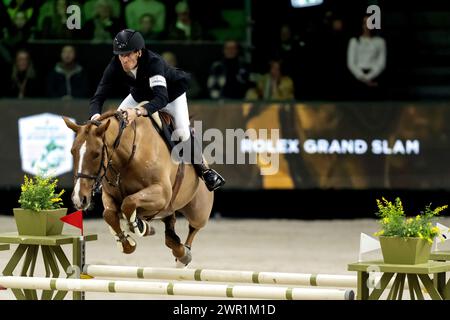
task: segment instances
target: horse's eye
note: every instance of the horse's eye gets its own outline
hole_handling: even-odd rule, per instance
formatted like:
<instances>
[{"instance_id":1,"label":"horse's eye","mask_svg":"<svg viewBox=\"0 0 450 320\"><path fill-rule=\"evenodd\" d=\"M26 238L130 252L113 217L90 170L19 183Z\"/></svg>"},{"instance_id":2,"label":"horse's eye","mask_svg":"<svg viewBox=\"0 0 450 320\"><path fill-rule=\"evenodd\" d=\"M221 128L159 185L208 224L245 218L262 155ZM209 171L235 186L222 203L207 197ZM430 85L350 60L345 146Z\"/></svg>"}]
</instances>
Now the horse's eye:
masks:
<instances>
[{"instance_id":1,"label":"horse's eye","mask_svg":"<svg viewBox=\"0 0 450 320\"><path fill-rule=\"evenodd\" d=\"M93 155L93 159L97 159L100 155L100 153L98 152L94 152Z\"/></svg>"}]
</instances>

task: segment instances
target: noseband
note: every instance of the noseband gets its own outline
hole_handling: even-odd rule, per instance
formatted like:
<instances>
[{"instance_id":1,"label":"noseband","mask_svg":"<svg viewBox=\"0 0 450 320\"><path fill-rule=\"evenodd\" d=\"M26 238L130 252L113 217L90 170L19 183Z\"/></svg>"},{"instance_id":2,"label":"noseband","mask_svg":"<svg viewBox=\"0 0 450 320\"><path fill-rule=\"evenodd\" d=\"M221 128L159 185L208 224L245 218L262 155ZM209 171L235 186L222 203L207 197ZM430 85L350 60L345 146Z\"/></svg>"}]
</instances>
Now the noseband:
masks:
<instances>
[{"instance_id":1,"label":"noseband","mask_svg":"<svg viewBox=\"0 0 450 320\"><path fill-rule=\"evenodd\" d=\"M103 133L102 140L103 144L102 151L100 167L97 171L96 175L90 175L79 172L75 175L75 178L83 178L93 180L95 180L94 184L92 188L92 197L101 192L103 178L112 186L119 187L120 183L120 172L116 169L114 167L112 163L112 158L117 148L120 144L123 132L127 125L127 120L121 112L117 112L113 115L119 122L119 129L118 134L114 142L112 151L110 154L105 138L106 133ZM134 156L136 149L135 138L136 140L136 123L134 120L133 125L134 133L132 151L127 163L128 164ZM106 175L109 169L115 172L116 177L115 181L110 181ZM90 120L85 123L88 124L92 124L98 127L101 125L101 122L96 120ZM105 155L107 159L105 167Z\"/></svg>"}]
</instances>

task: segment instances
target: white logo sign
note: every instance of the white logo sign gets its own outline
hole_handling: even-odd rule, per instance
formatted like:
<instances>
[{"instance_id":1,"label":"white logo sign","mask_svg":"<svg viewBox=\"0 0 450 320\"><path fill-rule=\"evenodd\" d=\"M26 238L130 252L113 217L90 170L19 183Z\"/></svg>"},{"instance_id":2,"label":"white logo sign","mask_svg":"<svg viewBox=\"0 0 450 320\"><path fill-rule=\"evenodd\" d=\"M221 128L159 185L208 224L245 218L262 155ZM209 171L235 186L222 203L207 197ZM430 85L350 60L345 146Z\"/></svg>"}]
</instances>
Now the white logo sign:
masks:
<instances>
[{"instance_id":1,"label":"white logo sign","mask_svg":"<svg viewBox=\"0 0 450 320\"><path fill-rule=\"evenodd\" d=\"M297 8L307 7L319 5L323 3L323 0L291 0L291 3L292 7Z\"/></svg>"},{"instance_id":2,"label":"white logo sign","mask_svg":"<svg viewBox=\"0 0 450 320\"><path fill-rule=\"evenodd\" d=\"M35 175L39 173L55 176L63 174L72 170L73 166L73 160L70 151L74 138L74 131L68 130L61 116L47 113L31 116L19 119L19 136L22 171ZM72 118L71 121L76 121Z\"/></svg>"}]
</instances>

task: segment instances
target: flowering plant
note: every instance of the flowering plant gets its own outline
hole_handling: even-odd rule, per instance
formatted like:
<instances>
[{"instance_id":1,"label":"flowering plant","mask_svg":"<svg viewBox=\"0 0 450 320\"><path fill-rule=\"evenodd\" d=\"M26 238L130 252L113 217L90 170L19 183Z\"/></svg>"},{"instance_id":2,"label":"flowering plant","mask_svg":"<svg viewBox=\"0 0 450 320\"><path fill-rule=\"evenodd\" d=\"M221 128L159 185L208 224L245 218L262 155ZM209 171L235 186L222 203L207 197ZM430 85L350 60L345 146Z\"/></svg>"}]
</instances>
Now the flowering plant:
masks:
<instances>
[{"instance_id":1,"label":"flowering plant","mask_svg":"<svg viewBox=\"0 0 450 320\"><path fill-rule=\"evenodd\" d=\"M398 237L417 237L426 240L431 243L436 236L441 236L438 227L433 226L433 222L440 213L448 207L447 205L441 206L431 210L431 204L426 206L424 210L414 217L406 217L401 200L397 197L394 203L387 200L383 197L382 200L377 199L378 212L375 214L380 217L379 222L381 226L381 230L374 234L377 236Z\"/></svg>"},{"instance_id":2,"label":"flowering plant","mask_svg":"<svg viewBox=\"0 0 450 320\"><path fill-rule=\"evenodd\" d=\"M45 177L41 175L37 175L33 178L29 178L25 174L24 178L24 182L21 186L21 194L18 201L20 204L22 209L29 209L38 212L44 210L59 209L63 203L61 197L65 191L63 189L58 193L56 193L56 188L58 180L50 177Z\"/></svg>"}]
</instances>

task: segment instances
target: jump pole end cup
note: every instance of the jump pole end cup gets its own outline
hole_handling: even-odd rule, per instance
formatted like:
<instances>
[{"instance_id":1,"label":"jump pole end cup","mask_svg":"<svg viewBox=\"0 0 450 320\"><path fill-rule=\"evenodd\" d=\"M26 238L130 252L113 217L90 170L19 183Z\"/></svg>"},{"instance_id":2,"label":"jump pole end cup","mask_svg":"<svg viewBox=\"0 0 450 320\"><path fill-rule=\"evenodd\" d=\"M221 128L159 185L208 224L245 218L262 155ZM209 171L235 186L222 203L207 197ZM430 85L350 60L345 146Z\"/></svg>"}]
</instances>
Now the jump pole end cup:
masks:
<instances>
[{"instance_id":1,"label":"jump pole end cup","mask_svg":"<svg viewBox=\"0 0 450 320\"><path fill-rule=\"evenodd\" d=\"M346 290L345 294L345 298L343 299L348 300L355 300L355 294L353 290Z\"/></svg>"}]
</instances>

